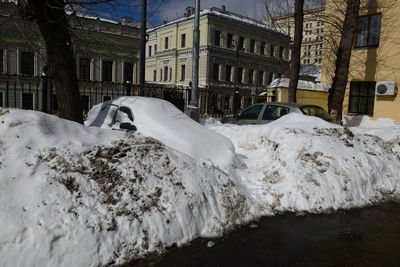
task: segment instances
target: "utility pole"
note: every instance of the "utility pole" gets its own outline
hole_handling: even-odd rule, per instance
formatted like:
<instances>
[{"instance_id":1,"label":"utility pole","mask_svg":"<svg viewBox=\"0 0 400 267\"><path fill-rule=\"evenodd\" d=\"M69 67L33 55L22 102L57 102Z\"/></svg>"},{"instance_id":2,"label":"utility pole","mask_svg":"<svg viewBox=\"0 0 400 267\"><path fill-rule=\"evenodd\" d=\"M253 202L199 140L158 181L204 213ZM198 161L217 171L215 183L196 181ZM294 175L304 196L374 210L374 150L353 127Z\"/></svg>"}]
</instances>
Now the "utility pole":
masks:
<instances>
[{"instance_id":1,"label":"utility pole","mask_svg":"<svg viewBox=\"0 0 400 267\"><path fill-rule=\"evenodd\" d=\"M146 33L147 19L147 0L142 0L141 13L141 31L140 38L141 36L140 47L140 68L139 72L140 80L140 90L139 94L140 96L144 96L145 79L145 65L146 45L146 41L147 37Z\"/></svg>"},{"instance_id":2,"label":"utility pole","mask_svg":"<svg viewBox=\"0 0 400 267\"><path fill-rule=\"evenodd\" d=\"M232 113L236 118L238 111L238 101L239 93L238 84L238 80L239 58L239 45L237 40L236 44L235 55L235 68L234 93L233 98Z\"/></svg>"},{"instance_id":3,"label":"utility pole","mask_svg":"<svg viewBox=\"0 0 400 267\"><path fill-rule=\"evenodd\" d=\"M199 70L199 42L200 32L199 28L200 12L200 0L196 0L195 13L194 23L193 42L193 46L192 51L193 55L192 68L192 79L191 98L190 103L188 107L188 112L190 117L195 121L199 121L198 93L198 88L199 76L198 78Z\"/></svg>"}]
</instances>

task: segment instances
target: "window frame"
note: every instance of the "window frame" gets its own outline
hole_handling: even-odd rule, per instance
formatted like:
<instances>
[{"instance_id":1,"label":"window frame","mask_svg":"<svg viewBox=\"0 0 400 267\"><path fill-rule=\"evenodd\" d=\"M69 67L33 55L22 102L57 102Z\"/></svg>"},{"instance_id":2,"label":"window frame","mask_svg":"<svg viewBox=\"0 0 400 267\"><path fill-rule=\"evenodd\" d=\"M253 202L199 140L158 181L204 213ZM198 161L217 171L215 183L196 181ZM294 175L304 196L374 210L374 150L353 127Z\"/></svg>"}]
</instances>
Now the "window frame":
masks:
<instances>
[{"instance_id":1,"label":"window frame","mask_svg":"<svg viewBox=\"0 0 400 267\"><path fill-rule=\"evenodd\" d=\"M30 51L22 51L20 57L20 74L30 76L34 76L35 72L35 53ZM29 63L29 65L25 65L28 63ZM29 58L27 57L29 54ZM29 61L32 60L32 62Z\"/></svg>"},{"instance_id":2,"label":"window frame","mask_svg":"<svg viewBox=\"0 0 400 267\"><path fill-rule=\"evenodd\" d=\"M366 115L370 115L372 116L374 112L375 96L375 91L376 81L351 81L350 84L349 99L348 108L348 112L352 114ZM366 100L366 111L364 112L360 110L360 102L359 100L363 98L367 99ZM361 95L360 90L362 88L367 88L367 95ZM353 102L356 97L357 99L357 106L356 110L352 110L353 104ZM353 91L357 84L360 84L360 85L358 85L358 94L355 94ZM373 105L370 108L369 107L369 105ZM371 109L371 112L368 110ZM366 85L362 85L364 83Z\"/></svg>"},{"instance_id":3,"label":"window frame","mask_svg":"<svg viewBox=\"0 0 400 267\"><path fill-rule=\"evenodd\" d=\"M353 44L353 48L356 49L375 48L379 47L380 43L381 32L382 24L382 12L378 12L378 13L369 14L360 16L358 16L357 21L355 34ZM369 45L370 41L371 25L371 17L376 16L379 15L380 22L378 43L375 45ZM359 38L359 20L365 17L369 18L368 19L367 31L366 36L366 45L357 45Z\"/></svg>"},{"instance_id":4,"label":"window frame","mask_svg":"<svg viewBox=\"0 0 400 267\"><path fill-rule=\"evenodd\" d=\"M218 30L214 30L214 45L220 47L221 45L221 40L222 32Z\"/></svg>"},{"instance_id":5,"label":"window frame","mask_svg":"<svg viewBox=\"0 0 400 267\"><path fill-rule=\"evenodd\" d=\"M113 61L109 60L103 60L102 63L102 82L113 82L113 65ZM109 70L110 71L109 73L107 72L106 74L105 70ZM109 65L109 66L106 65L110 64Z\"/></svg>"},{"instance_id":6,"label":"window frame","mask_svg":"<svg viewBox=\"0 0 400 267\"><path fill-rule=\"evenodd\" d=\"M182 33L184 34L181 34L181 48L186 48L186 33Z\"/></svg>"},{"instance_id":7,"label":"window frame","mask_svg":"<svg viewBox=\"0 0 400 267\"><path fill-rule=\"evenodd\" d=\"M79 60L79 78L80 80L89 81L90 79L90 73L91 63L91 59L86 57L80 57ZM89 64L86 64L87 63Z\"/></svg>"}]
</instances>

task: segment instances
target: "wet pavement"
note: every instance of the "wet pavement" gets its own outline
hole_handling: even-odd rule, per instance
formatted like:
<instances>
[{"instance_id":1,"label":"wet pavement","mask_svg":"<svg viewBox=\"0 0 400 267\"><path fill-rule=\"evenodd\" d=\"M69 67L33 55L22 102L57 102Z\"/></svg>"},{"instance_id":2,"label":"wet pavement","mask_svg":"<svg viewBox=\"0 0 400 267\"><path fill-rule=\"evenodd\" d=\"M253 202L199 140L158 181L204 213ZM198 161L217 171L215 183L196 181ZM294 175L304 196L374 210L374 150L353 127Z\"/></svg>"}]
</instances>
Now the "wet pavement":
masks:
<instances>
[{"instance_id":1,"label":"wet pavement","mask_svg":"<svg viewBox=\"0 0 400 267\"><path fill-rule=\"evenodd\" d=\"M266 217L255 223L257 227L243 226L219 239L213 239L216 245L210 248L206 244L211 240L197 239L187 246L182 248L173 248L163 256L151 257L144 261L137 261L125 266L400 266L400 202L389 202L377 206L347 211L341 211L326 215L312 215L298 216L289 213L272 217Z\"/></svg>"}]
</instances>

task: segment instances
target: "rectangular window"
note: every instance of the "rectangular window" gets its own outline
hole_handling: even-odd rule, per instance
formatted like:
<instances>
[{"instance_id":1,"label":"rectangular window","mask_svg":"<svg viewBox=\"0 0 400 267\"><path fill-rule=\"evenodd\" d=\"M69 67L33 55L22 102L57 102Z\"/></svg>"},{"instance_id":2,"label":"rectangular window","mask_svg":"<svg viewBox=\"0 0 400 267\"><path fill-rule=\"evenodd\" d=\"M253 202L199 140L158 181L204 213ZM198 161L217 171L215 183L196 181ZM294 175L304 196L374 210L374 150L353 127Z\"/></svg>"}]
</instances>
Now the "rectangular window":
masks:
<instances>
[{"instance_id":1,"label":"rectangular window","mask_svg":"<svg viewBox=\"0 0 400 267\"><path fill-rule=\"evenodd\" d=\"M227 37L227 47L229 48L233 48L233 36L232 34L228 34Z\"/></svg>"},{"instance_id":2,"label":"rectangular window","mask_svg":"<svg viewBox=\"0 0 400 267\"><path fill-rule=\"evenodd\" d=\"M153 81L155 82L156 81L157 71L158 70L153 70Z\"/></svg>"},{"instance_id":3,"label":"rectangular window","mask_svg":"<svg viewBox=\"0 0 400 267\"><path fill-rule=\"evenodd\" d=\"M154 51L156 54L157 50L157 44L155 44L154 47Z\"/></svg>"},{"instance_id":4,"label":"rectangular window","mask_svg":"<svg viewBox=\"0 0 400 267\"><path fill-rule=\"evenodd\" d=\"M23 93L22 96L22 108L25 109L33 109L33 94L31 93Z\"/></svg>"},{"instance_id":5,"label":"rectangular window","mask_svg":"<svg viewBox=\"0 0 400 267\"><path fill-rule=\"evenodd\" d=\"M213 33L215 33L214 39L214 43L216 46L220 46L221 44L221 31L217 31L217 30Z\"/></svg>"},{"instance_id":6,"label":"rectangular window","mask_svg":"<svg viewBox=\"0 0 400 267\"><path fill-rule=\"evenodd\" d=\"M185 81L186 66L185 65L181 65L181 79L179 80L184 81Z\"/></svg>"},{"instance_id":7,"label":"rectangular window","mask_svg":"<svg viewBox=\"0 0 400 267\"><path fill-rule=\"evenodd\" d=\"M376 82L372 81L373 82L369 82L361 81L363 82L352 81L350 84L349 112L350 113L360 114L367 115L373 115L374 104L375 94L375 88Z\"/></svg>"},{"instance_id":8,"label":"rectangular window","mask_svg":"<svg viewBox=\"0 0 400 267\"><path fill-rule=\"evenodd\" d=\"M26 75L34 75L34 53L30 52L23 52L21 53L20 62L21 70L21 74Z\"/></svg>"},{"instance_id":9,"label":"rectangular window","mask_svg":"<svg viewBox=\"0 0 400 267\"><path fill-rule=\"evenodd\" d=\"M238 45L239 50L243 50L244 48L244 37L239 36Z\"/></svg>"},{"instance_id":10,"label":"rectangular window","mask_svg":"<svg viewBox=\"0 0 400 267\"><path fill-rule=\"evenodd\" d=\"M258 85L264 85L264 82L263 84L264 78L263 80L264 76L264 72L263 71L259 71L258 80Z\"/></svg>"},{"instance_id":11,"label":"rectangular window","mask_svg":"<svg viewBox=\"0 0 400 267\"><path fill-rule=\"evenodd\" d=\"M273 77L272 73L268 73L267 76L267 85L271 84Z\"/></svg>"},{"instance_id":12,"label":"rectangular window","mask_svg":"<svg viewBox=\"0 0 400 267\"><path fill-rule=\"evenodd\" d=\"M249 69L248 78L248 84L253 84L254 82L254 78L253 80L254 75L254 71L253 69Z\"/></svg>"},{"instance_id":13,"label":"rectangular window","mask_svg":"<svg viewBox=\"0 0 400 267\"><path fill-rule=\"evenodd\" d=\"M166 67L168 66L164 67L164 81L167 81L168 79L168 67Z\"/></svg>"},{"instance_id":14,"label":"rectangular window","mask_svg":"<svg viewBox=\"0 0 400 267\"><path fill-rule=\"evenodd\" d=\"M225 75L225 79L227 82L231 82L232 66L228 65L226 66Z\"/></svg>"},{"instance_id":15,"label":"rectangular window","mask_svg":"<svg viewBox=\"0 0 400 267\"><path fill-rule=\"evenodd\" d=\"M169 71L169 81L172 81L172 68L170 68Z\"/></svg>"},{"instance_id":16,"label":"rectangular window","mask_svg":"<svg viewBox=\"0 0 400 267\"><path fill-rule=\"evenodd\" d=\"M284 48L283 47L279 47L279 59L283 59L283 54Z\"/></svg>"},{"instance_id":17,"label":"rectangular window","mask_svg":"<svg viewBox=\"0 0 400 267\"><path fill-rule=\"evenodd\" d=\"M237 71L238 71L238 83L243 83L243 68L239 67Z\"/></svg>"},{"instance_id":18,"label":"rectangular window","mask_svg":"<svg viewBox=\"0 0 400 267\"><path fill-rule=\"evenodd\" d=\"M79 78L82 80L90 80L90 59L86 58L79 58Z\"/></svg>"},{"instance_id":19,"label":"rectangular window","mask_svg":"<svg viewBox=\"0 0 400 267\"><path fill-rule=\"evenodd\" d=\"M81 95L81 103L84 114L85 112L86 114L89 110L89 96L87 95Z\"/></svg>"},{"instance_id":20,"label":"rectangular window","mask_svg":"<svg viewBox=\"0 0 400 267\"><path fill-rule=\"evenodd\" d=\"M124 63L124 82L127 82L128 81L132 83L133 81L133 64L131 63Z\"/></svg>"},{"instance_id":21,"label":"rectangular window","mask_svg":"<svg viewBox=\"0 0 400 267\"><path fill-rule=\"evenodd\" d=\"M380 35L381 21L381 14L375 14L373 15L361 16L358 18L356 38L355 45L356 48L363 47L375 47L379 46Z\"/></svg>"},{"instance_id":22,"label":"rectangular window","mask_svg":"<svg viewBox=\"0 0 400 267\"><path fill-rule=\"evenodd\" d=\"M169 38L167 37L165 37L164 42L164 49L168 49L169 45Z\"/></svg>"},{"instance_id":23,"label":"rectangular window","mask_svg":"<svg viewBox=\"0 0 400 267\"><path fill-rule=\"evenodd\" d=\"M164 70L160 69L160 81L164 80L163 79L163 71Z\"/></svg>"},{"instance_id":24,"label":"rectangular window","mask_svg":"<svg viewBox=\"0 0 400 267\"><path fill-rule=\"evenodd\" d=\"M102 81L105 82L112 82L112 67L113 63L112 61L108 61L104 60L103 62L102 60Z\"/></svg>"},{"instance_id":25,"label":"rectangular window","mask_svg":"<svg viewBox=\"0 0 400 267\"><path fill-rule=\"evenodd\" d=\"M261 42L260 50L260 54L263 55L265 55L265 42Z\"/></svg>"},{"instance_id":26,"label":"rectangular window","mask_svg":"<svg viewBox=\"0 0 400 267\"><path fill-rule=\"evenodd\" d=\"M186 46L186 34L181 34L181 48L185 48Z\"/></svg>"},{"instance_id":27,"label":"rectangular window","mask_svg":"<svg viewBox=\"0 0 400 267\"><path fill-rule=\"evenodd\" d=\"M151 57L152 55L152 46L148 46L148 56Z\"/></svg>"},{"instance_id":28,"label":"rectangular window","mask_svg":"<svg viewBox=\"0 0 400 267\"><path fill-rule=\"evenodd\" d=\"M215 81L219 81L219 64L216 64L216 62L213 66L213 80Z\"/></svg>"},{"instance_id":29,"label":"rectangular window","mask_svg":"<svg viewBox=\"0 0 400 267\"><path fill-rule=\"evenodd\" d=\"M250 42L250 52L253 53L255 52L255 40L251 39Z\"/></svg>"},{"instance_id":30,"label":"rectangular window","mask_svg":"<svg viewBox=\"0 0 400 267\"><path fill-rule=\"evenodd\" d=\"M269 53L270 51L269 55L270 57L274 57L274 47L271 43L270 46L270 48Z\"/></svg>"}]
</instances>

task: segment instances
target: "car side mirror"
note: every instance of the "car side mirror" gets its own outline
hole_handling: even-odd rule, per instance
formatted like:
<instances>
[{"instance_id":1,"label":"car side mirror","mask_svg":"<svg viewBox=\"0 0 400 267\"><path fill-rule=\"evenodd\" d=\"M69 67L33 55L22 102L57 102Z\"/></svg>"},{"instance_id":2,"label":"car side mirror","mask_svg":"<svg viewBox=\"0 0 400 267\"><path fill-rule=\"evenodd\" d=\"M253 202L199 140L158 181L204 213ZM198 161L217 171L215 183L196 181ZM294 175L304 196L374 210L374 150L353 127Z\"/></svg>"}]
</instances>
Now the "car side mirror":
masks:
<instances>
[{"instance_id":1,"label":"car side mirror","mask_svg":"<svg viewBox=\"0 0 400 267\"><path fill-rule=\"evenodd\" d=\"M137 130L136 126L129 123L123 122L125 123L120 123L120 129L130 131L135 131Z\"/></svg>"}]
</instances>

